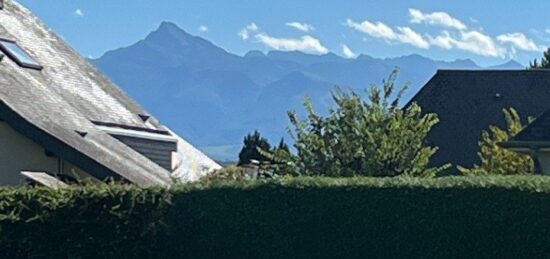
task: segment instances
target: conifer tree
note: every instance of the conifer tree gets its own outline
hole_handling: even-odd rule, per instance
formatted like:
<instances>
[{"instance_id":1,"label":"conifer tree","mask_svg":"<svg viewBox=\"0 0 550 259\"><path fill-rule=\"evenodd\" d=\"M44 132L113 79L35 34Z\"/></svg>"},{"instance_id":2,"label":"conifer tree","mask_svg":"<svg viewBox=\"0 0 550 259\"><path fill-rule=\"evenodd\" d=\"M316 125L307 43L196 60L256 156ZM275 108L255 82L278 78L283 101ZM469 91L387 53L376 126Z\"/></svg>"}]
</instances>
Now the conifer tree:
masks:
<instances>
[{"instance_id":1,"label":"conifer tree","mask_svg":"<svg viewBox=\"0 0 550 259\"><path fill-rule=\"evenodd\" d=\"M290 153L290 149L288 145L284 142L284 138L281 138L281 139L278 146L273 150L275 151L279 151L277 150L284 151Z\"/></svg>"},{"instance_id":2,"label":"conifer tree","mask_svg":"<svg viewBox=\"0 0 550 259\"><path fill-rule=\"evenodd\" d=\"M244 144L239 154L239 161L238 165L242 165L250 163L251 160L256 160L260 162L269 161L267 157L259 152L258 149L265 150L270 150L271 146L267 139L263 138L260 133L256 130L253 134L249 134L244 138L243 143Z\"/></svg>"},{"instance_id":3,"label":"conifer tree","mask_svg":"<svg viewBox=\"0 0 550 259\"><path fill-rule=\"evenodd\" d=\"M540 60L540 64L535 58L531 63L530 61L530 69L549 69L550 67L550 48L548 48L545 52L544 50L543 56Z\"/></svg>"}]
</instances>

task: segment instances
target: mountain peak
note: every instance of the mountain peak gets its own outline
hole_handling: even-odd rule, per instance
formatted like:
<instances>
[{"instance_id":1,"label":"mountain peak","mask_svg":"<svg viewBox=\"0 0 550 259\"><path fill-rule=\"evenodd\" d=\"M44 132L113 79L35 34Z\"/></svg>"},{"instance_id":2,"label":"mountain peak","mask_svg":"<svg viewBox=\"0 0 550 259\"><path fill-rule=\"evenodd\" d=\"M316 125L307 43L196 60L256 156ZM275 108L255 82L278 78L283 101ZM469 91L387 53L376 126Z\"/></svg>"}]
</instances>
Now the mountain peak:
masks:
<instances>
[{"instance_id":1,"label":"mountain peak","mask_svg":"<svg viewBox=\"0 0 550 259\"><path fill-rule=\"evenodd\" d=\"M250 50L252 51L248 51L244 56L244 57L251 58L257 58L261 57L262 58L267 57L264 53L258 50Z\"/></svg>"},{"instance_id":2,"label":"mountain peak","mask_svg":"<svg viewBox=\"0 0 550 259\"><path fill-rule=\"evenodd\" d=\"M182 36L192 37L192 36L182 29L176 24L173 22L167 21L163 21L156 30L151 33L152 34L158 33L163 35Z\"/></svg>"},{"instance_id":3,"label":"mountain peak","mask_svg":"<svg viewBox=\"0 0 550 259\"><path fill-rule=\"evenodd\" d=\"M509 60L509 61L500 65L489 67L491 69L525 69L525 66L524 66L518 62L512 59Z\"/></svg>"},{"instance_id":4,"label":"mountain peak","mask_svg":"<svg viewBox=\"0 0 550 259\"><path fill-rule=\"evenodd\" d=\"M469 69L476 68L480 67L471 59L467 58L463 59L456 59L455 61L449 62L453 64L454 64L455 68L464 68Z\"/></svg>"},{"instance_id":5,"label":"mountain peak","mask_svg":"<svg viewBox=\"0 0 550 259\"><path fill-rule=\"evenodd\" d=\"M177 26L174 22L170 21L167 21L165 20L161 22L159 27L163 27L167 26L168 27L173 26L177 27Z\"/></svg>"},{"instance_id":6,"label":"mountain peak","mask_svg":"<svg viewBox=\"0 0 550 259\"><path fill-rule=\"evenodd\" d=\"M195 51L200 49L205 51L208 50L218 51L219 48L208 41L200 37L189 34L175 23L167 21L163 21L156 30L150 33L144 40L145 43L161 52L163 52L169 55L180 52L185 49L191 48Z\"/></svg>"},{"instance_id":7,"label":"mountain peak","mask_svg":"<svg viewBox=\"0 0 550 259\"><path fill-rule=\"evenodd\" d=\"M522 65L518 62L516 60L510 59L509 61L504 64L509 65L517 66L522 67L524 66Z\"/></svg>"}]
</instances>

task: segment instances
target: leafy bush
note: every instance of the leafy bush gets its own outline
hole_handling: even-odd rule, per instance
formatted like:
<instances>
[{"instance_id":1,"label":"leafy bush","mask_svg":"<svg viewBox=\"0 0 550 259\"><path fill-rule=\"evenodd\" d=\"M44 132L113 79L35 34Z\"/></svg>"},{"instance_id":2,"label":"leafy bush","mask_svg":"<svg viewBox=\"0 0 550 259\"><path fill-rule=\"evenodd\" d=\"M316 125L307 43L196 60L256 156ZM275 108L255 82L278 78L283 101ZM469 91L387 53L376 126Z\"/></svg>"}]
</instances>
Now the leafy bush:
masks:
<instances>
[{"instance_id":1,"label":"leafy bush","mask_svg":"<svg viewBox=\"0 0 550 259\"><path fill-rule=\"evenodd\" d=\"M300 119L295 112L289 112L289 117L293 128L288 131L293 137L298 155L294 156L287 152L272 153L266 155L278 164L283 173L294 170L299 175L346 176L396 176L400 175L417 176L433 176L450 165L433 168L428 168L429 159L436 152L438 148L427 146L425 139L430 130L438 121L437 114L423 114L420 107L414 103L406 108L400 108L398 103L407 86L395 93L395 83L398 71L394 70L387 80L384 80L382 90L376 86L372 86L369 92L369 100L365 101L359 94L351 90L346 92L336 87L332 95L337 107L329 111L329 115L324 117L316 113L310 99L306 99L305 106L308 113L307 119Z\"/></svg>"},{"instance_id":2,"label":"leafy bush","mask_svg":"<svg viewBox=\"0 0 550 259\"><path fill-rule=\"evenodd\" d=\"M224 180L232 180L236 181L241 180L248 180L253 178L252 176L248 175L245 168L236 166L228 166L228 167L216 170L200 179L203 181Z\"/></svg>"},{"instance_id":3,"label":"leafy bush","mask_svg":"<svg viewBox=\"0 0 550 259\"><path fill-rule=\"evenodd\" d=\"M261 164L257 166L246 165L244 166L231 166L217 170L199 179L204 182L220 181L245 181L261 179L271 179L276 178L280 175L273 174L273 170L271 168L271 164Z\"/></svg>"},{"instance_id":4,"label":"leafy bush","mask_svg":"<svg viewBox=\"0 0 550 259\"><path fill-rule=\"evenodd\" d=\"M40 189L0 189L0 253L3 258L251 258L498 258L548 258L550 250L550 177L515 177L446 177L430 179L402 177L393 178L283 178L275 181L201 182L189 185L175 186L169 190L159 188L143 189L133 186L88 186L55 191Z\"/></svg>"},{"instance_id":5,"label":"leafy bush","mask_svg":"<svg viewBox=\"0 0 550 259\"><path fill-rule=\"evenodd\" d=\"M530 156L507 150L498 144L509 140L518 133L525 127L523 124L519 115L515 109L511 108L509 109L503 109L506 123L506 129L501 129L495 126L490 126L489 131L482 131L482 138L479 143L480 151L478 154L481 160L481 165L475 165L470 169L458 166L458 170L465 175L500 175L523 174L533 174L535 170L534 162ZM529 117L528 121L531 122L533 119Z\"/></svg>"}]
</instances>

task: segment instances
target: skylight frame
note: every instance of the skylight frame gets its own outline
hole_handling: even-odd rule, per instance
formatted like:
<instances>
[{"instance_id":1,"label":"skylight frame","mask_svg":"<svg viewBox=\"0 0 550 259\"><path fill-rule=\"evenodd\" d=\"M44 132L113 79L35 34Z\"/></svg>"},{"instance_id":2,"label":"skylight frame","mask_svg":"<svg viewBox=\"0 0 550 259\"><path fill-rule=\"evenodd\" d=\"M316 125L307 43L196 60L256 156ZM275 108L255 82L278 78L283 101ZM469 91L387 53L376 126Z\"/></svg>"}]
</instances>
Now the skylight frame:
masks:
<instances>
[{"instance_id":1,"label":"skylight frame","mask_svg":"<svg viewBox=\"0 0 550 259\"><path fill-rule=\"evenodd\" d=\"M10 58L12 60L21 67L26 68L38 70L42 70L43 66L39 65L38 61L34 58L24 49L15 41L10 39L2 38L0 36L0 51ZM32 63L26 62L22 60L18 57L18 54L14 53L11 48L5 45L7 44L11 44L15 47L21 52L20 55L22 54L26 56L26 59L30 60L35 63Z\"/></svg>"}]
</instances>

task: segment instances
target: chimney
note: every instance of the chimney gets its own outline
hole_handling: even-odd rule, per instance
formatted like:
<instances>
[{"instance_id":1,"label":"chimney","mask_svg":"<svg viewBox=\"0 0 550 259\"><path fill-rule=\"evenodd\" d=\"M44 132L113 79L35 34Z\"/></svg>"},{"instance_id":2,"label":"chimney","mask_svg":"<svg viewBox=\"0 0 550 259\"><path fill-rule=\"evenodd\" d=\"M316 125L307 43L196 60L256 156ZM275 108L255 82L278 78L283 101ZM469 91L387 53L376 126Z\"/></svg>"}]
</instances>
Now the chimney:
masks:
<instances>
[{"instance_id":1,"label":"chimney","mask_svg":"<svg viewBox=\"0 0 550 259\"><path fill-rule=\"evenodd\" d=\"M6 0L0 0L0 9L3 9L4 7L4 1Z\"/></svg>"}]
</instances>

